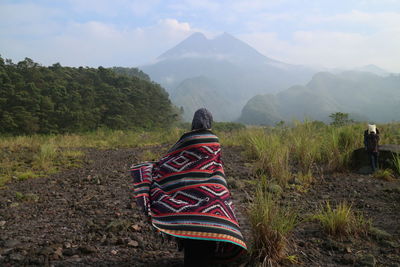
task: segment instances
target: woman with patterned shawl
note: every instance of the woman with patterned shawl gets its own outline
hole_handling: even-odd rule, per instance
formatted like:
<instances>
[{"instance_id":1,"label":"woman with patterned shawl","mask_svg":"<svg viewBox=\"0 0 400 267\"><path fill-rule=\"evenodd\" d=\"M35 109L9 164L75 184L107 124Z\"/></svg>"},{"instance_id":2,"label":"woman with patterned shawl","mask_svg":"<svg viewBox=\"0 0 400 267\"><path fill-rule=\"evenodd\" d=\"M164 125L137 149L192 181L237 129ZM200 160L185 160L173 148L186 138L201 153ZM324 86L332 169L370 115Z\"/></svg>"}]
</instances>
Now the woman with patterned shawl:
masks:
<instances>
[{"instance_id":1,"label":"woman with patterned shawl","mask_svg":"<svg viewBox=\"0 0 400 267\"><path fill-rule=\"evenodd\" d=\"M159 231L168 235L176 237L183 243L184 251L184 266L207 266L211 263L229 261L239 255L247 249L234 213L230 193L227 188L221 155L221 149L218 137L211 132L212 116L208 109L203 108L196 111L192 123L192 131L185 133L171 149L157 162L148 162L132 166L131 171L134 182L134 193L138 204L149 218L153 226Z\"/></svg>"}]
</instances>

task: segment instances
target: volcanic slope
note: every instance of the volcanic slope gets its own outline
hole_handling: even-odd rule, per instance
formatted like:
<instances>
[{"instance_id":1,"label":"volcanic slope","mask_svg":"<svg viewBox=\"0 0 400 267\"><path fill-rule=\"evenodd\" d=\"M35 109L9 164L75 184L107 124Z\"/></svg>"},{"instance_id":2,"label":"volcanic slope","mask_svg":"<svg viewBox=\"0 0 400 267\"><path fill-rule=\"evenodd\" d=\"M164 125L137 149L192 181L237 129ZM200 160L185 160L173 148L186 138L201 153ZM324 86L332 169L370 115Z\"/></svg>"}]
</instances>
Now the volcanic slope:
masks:
<instances>
[{"instance_id":1,"label":"volcanic slope","mask_svg":"<svg viewBox=\"0 0 400 267\"><path fill-rule=\"evenodd\" d=\"M183 257L172 242L162 240L143 219L132 198L131 179L128 172L130 165L143 160L143 149L133 149L103 150L86 150L86 159L82 167L66 170L48 177L12 182L0 191L0 266L38 265L71 266L182 266ZM331 175L318 179L306 194L288 190L282 197L282 204L295 206L301 218L306 218L327 200L335 203L341 200L347 200L355 210L359 211L372 220L373 225L387 232L386 237L377 239L371 236L357 239L336 240L325 235L316 223L307 221L300 222L291 236L290 255L295 255L298 261L306 266L350 266L367 261L384 266L397 266L400 262L400 212L398 203L400 202L400 180L389 182L374 179L370 176L346 173ZM251 246L250 228L246 216L246 207L254 189L254 178L251 171L251 162L247 162L242 156L242 149L237 147L223 147L223 156L225 168L240 222L247 243ZM167 145L146 148L154 152L167 150Z\"/></svg>"}]
</instances>

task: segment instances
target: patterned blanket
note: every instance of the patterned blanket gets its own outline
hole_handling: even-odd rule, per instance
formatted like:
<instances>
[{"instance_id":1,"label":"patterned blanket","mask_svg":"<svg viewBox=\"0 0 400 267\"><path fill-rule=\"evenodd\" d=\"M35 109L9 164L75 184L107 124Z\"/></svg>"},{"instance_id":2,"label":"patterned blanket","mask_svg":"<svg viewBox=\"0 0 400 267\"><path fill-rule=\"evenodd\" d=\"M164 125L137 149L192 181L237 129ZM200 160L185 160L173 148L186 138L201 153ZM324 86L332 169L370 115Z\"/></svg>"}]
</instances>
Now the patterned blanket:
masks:
<instances>
[{"instance_id":1,"label":"patterned blanket","mask_svg":"<svg viewBox=\"0 0 400 267\"><path fill-rule=\"evenodd\" d=\"M211 131L203 130L185 133L159 162L148 162L132 166L131 171L134 182L134 192L138 204L151 219L152 225L160 231L169 235L181 238L187 238L204 240L219 241L220 255L215 255L216 259L226 259L247 249L240 231L238 223L234 213L230 193L227 188L221 155L221 148L217 137Z\"/></svg>"}]
</instances>

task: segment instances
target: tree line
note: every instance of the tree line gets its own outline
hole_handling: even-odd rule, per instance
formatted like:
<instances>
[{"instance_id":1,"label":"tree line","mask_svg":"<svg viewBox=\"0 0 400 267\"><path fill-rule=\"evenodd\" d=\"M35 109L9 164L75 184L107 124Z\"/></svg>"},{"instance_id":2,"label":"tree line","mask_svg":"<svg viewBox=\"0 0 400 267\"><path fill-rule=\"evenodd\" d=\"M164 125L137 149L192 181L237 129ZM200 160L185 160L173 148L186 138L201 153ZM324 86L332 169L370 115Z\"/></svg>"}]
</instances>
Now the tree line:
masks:
<instances>
[{"instance_id":1,"label":"tree line","mask_svg":"<svg viewBox=\"0 0 400 267\"><path fill-rule=\"evenodd\" d=\"M113 68L65 67L57 63L47 67L41 65L28 58L15 64L9 59L3 59L0 55L0 133L19 134L43 134L88 131L103 127L114 129L145 128L165 127L178 119L179 113L176 108L172 105L166 92L161 86L150 81L149 77L138 69L130 68Z\"/></svg>"}]
</instances>

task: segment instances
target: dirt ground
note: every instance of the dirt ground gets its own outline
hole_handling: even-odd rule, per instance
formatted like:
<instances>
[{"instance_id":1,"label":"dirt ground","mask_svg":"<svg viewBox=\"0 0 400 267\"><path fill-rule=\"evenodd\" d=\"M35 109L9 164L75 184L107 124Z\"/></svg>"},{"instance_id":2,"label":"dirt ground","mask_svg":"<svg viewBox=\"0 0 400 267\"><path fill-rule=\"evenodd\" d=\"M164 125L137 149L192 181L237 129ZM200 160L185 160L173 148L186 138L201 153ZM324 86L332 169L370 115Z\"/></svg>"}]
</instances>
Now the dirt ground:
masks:
<instances>
[{"instance_id":1,"label":"dirt ground","mask_svg":"<svg viewBox=\"0 0 400 267\"><path fill-rule=\"evenodd\" d=\"M167 240L162 240L143 219L132 198L131 187L131 179L128 171L131 164L140 162L143 149L88 150L82 167L68 170L43 178L12 182L4 189L0 189L0 266L28 266L32 265L65 266L182 266L183 254L178 251L174 243ZM374 226L382 230L372 235L355 239L338 240L328 237L314 221L304 221L298 224L290 239L290 255L295 255L300 266L400 266L400 180L389 182L374 179L367 175L349 173L327 175L319 178L308 192L300 193L294 190L285 193L282 201L295 207L304 219L315 211L326 199L333 203L346 199L354 209L363 213L365 217L371 219ZM225 147L223 151L226 172L244 235L250 246L250 230L245 214L245 209L252 191L251 184L244 181L252 179L250 164L245 162L239 148ZM151 147L155 151L165 151L168 147Z\"/></svg>"}]
</instances>

